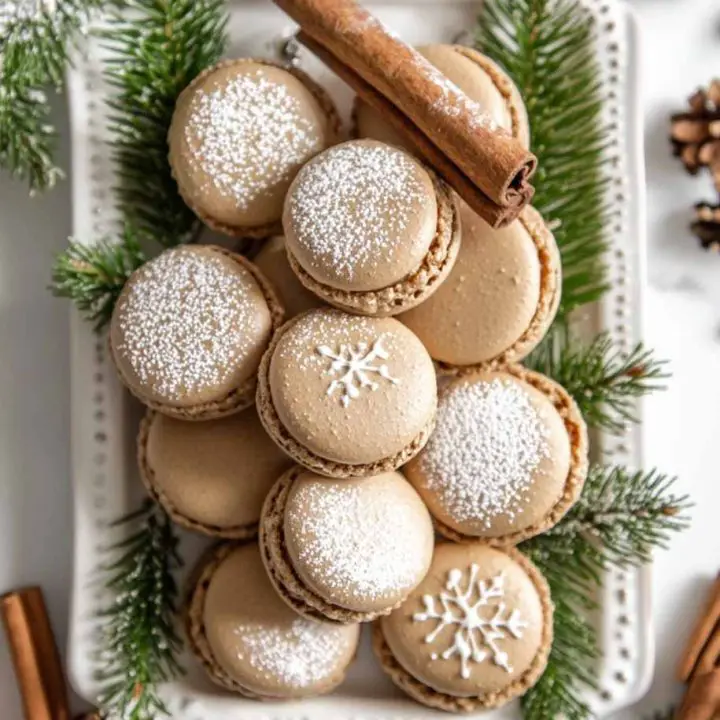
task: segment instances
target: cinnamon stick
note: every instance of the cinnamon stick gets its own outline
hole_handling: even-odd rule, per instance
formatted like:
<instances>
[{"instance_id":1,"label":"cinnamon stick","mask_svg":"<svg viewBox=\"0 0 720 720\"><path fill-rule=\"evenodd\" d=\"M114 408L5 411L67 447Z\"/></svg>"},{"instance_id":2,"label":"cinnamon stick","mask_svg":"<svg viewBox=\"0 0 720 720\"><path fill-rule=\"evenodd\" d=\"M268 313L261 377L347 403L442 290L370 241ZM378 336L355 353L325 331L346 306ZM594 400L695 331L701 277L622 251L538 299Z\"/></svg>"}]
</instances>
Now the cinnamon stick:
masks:
<instances>
[{"instance_id":1,"label":"cinnamon stick","mask_svg":"<svg viewBox=\"0 0 720 720\"><path fill-rule=\"evenodd\" d=\"M302 28L300 39L375 108L384 100L380 109L413 143L425 149L423 155L443 177L452 174L454 181L450 183L470 205L484 207L483 217L490 215L488 207L495 205L503 210L494 210L495 216L503 216L505 222L515 217L531 198L534 191L528 180L536 168L536 159L521 143L499 127L469 98L416 51L391 34L374 17L351 0L275 0ZM480 203L473 195L485 195L485 203Z\"/></svg>"},{"instance_id":2,"label":"cinnamon stick","mask_svg":"<svg viewBox=\"0 0 720 720\"><path fill-rule=\"evenodd\" d=\"M675 716L676 720L714 720L720 708L720 667L708 673L695 675Z\"/></svg>"},{"instance_id":3,"label":"cinnamon stick","mask_svg":"<svg viewBox=\"0 0 720 720\"><path fill-rule=\"evenodd\" d=\"M38 587L31 587L4 595L0 598L2 605L2 614L24 707L25 717L29 720L70 720L66 686L59 655L50 624L42 592Z\"/></svg>"},{"instance_id":4,"label":"cinnamon stick","mask_svg":"<svg viewBox=\"0 0 720 720\"><path fill-rule=\"evenodd\" d=\"M694 627L687 645L682 655L677 671L678 680L686 683L693 675L703 652L714 634L720 639L720 574L718 574L711 589L706 606L697 621Z\"/></svg>"},{"instance_id":5,"label":"cinnamon stick","mask_svg":"<svg viewBox=\"0 0 720 720\"><path fill-rule=\"evenodd\" d=\"M421 132L417 131L397 109L347 66L337 62L335 58L311 38L300 31L297 38L315 54L357 93L365 102L376 110L405 137L411 150L438 173L468 204L477 213L494 228L502 227L516 218L518 213L516 208L502 207L490 201L488 197L477 189L454 163L441 153Z\"/></svg>"}]
</instances>

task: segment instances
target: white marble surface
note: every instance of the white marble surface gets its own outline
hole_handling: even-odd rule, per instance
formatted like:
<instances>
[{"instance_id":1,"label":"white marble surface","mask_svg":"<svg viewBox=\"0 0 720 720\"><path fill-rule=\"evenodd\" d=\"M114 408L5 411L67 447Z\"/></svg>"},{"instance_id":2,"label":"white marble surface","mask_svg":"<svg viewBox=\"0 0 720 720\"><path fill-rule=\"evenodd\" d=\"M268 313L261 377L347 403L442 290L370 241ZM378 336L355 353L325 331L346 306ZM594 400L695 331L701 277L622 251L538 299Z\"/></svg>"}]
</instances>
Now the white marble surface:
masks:
<instances>
[{"instance_id":1,"label":"white marble surface","mask_svg":"<svg viewBox=\"0 0 720 720\"><path fill-rule=\"evenodd\" d=\"M720 257L703 253L686 229L693 201L714 196L708 178L689 179L669 153L667 118L695 86L720 73L720 10L716 0L634 0L645 36L644 63L649 196L649 289L647 295L647 342L671 362L673 377L668 391L649 400L644 411L649 464L681 477L682 488L692 494L696 504L693 529L673 541L670 550L658 554L655 570L657 641L657 668L653 688L636 711L622 714L623 719L640 717L675 700L680 689L671 681L678 650L710 579L720 568L720 537L714 512L720 501L716 456L720 424L720 316ZM34 582L43 586L61 648L66 642L72 530L69 467L68 319L65 305L46 292L52 254L62 248L71 229L69 183L62 183L52 194L30 200L22 187L0 174L0 592ZM0 718L11 720L22 717L5 640L0 636ZM67 113L59 98L54 117L60 129L61 161L67 168Z\"/></svg>"}]
</instances>

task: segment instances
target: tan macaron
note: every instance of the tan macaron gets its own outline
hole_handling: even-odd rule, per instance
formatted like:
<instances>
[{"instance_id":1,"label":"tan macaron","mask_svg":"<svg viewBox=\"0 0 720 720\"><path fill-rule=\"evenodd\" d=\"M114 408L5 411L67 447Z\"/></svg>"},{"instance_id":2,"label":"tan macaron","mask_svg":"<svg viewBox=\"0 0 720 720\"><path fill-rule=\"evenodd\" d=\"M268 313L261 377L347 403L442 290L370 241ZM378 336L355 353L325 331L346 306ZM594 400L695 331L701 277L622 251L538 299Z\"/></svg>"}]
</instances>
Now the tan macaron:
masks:
<instances>
[{"instance_id":1,"label":"tan macaron","mask_svg":"<svg viewBox=\"0 0 720 720\"><path fill-rule=\"evenodd\" d=\"M260 548L269 574L279 593L294 610L305 616L345 623L368 621L397 607L424 577L430 565L434 544L433 525L428 511L417 493L401 474L389 472L365 478L345 479L326 478L298 467L286 472L271 491L264 506L260 529Z\"/></svg>"},{"instance_id":2,"label":"tan macaron","mask_svg":"<svg viewBox=\"0 0 720 720\"><path fill-rule=\"evenodd\" d=\"M142 422L138 442L138 455L141 476L151 496L163 506L174 521L180 525L207 535L231 539L242 539L256 536L263 502L278 476L290 466L291 461L266 433L253 407L229 417L200 423L189 423L150 411Z\"/></svg>"},{"instance_id":3,"label":"tan macaron","mask_svg":"<svg viewBox=\"0 0 720 720\"><path fill-rule=\"evenodd\" d=\"M481 539L496 546L514 544L547 530L558 522L578 498L586 477L588 465L588 443L586 426L576 405L567 392L549 378L519 366L509 366L501 371L473 373L458 378L443 388L439 398L436 430L424 449L405 469L405 474L421 495L435 519L438 531L454 541Z\"/></svg>"},{"instance_id":4,"label":"tan macaron","mask_svg":"<svg viewBox=\"0 0 720 720\"><path fill-rule=\"evenodd\" d=\"M308 310L326 306L324 302L302 285L296 274L291 269L287 256L284 238L280 236L276 236L264 242L258 253L254 256L253 261L271 283L285 309L286 318L290 319L303 312Z\"/></svg>"},{"instance_id":5,"label":"tan macaron","mask_svg":"<svg viewBox=\"0 0 720 720\"><path fill-rule=\"evenodd\" d=\"M286 323L276 334L263 358L259 372L257 402L259 415L268 432L288 454L300 464L321 474L334 477L363 477L397 469L420 451L432 431L437 401L437 382L432 361L422 344L410 330L395 319L352 316L337 310L321 309L310 311Z\"/></svg>"},{"instance_id":6,"label":"tan macaron","mask_svg":"<svg viewBox=\"0 0 720 720\"><path fill-rule=\"evenodd\" d=\"M527 206L516 221L501 229L493 229L465 204L461 203L463 241L456 263L447 279L427 301L397 318L417 334L441 369L450 373L471 368L487 368L520 361L532 351L546 334L556 314L561 295L560 256L553 236L538 213Z\"/></svg>"},{"instance_id":7,"label":"tan macaron","mask_svg":"<svg viewBox=\"0 0 720 720\"><path fill-rule=\"evenodd\" d=\"M281 66L268 60L237 59L222 62L200 74L181 94L177 103L169 132L169 161L181 195L192 210L212 229L237 237L265 237L281 231L282 208L287 189L301 166L318 153L337 142L340 126L339 117L328 94L300 69Z\"/></svg>"},{"instance_id":8,"label":"tan macaron","mask_svg":"<svg viewBox=\"0 0 720 720\"><path fill-rule=\"evenodd\" d=\"M424 301L440 286L454 264L460 244L460 227L457 204L452 191L434 173L405 151L375 141L365 140L345 143L327 150L302 168L288 192L283 219L289 262L303 285L330 304L349 311L372 316L395 315Z\"/></svg>"},{"instance_id":9,"label":"tan macaron","mask_svg":"<svg viewBox=\"0 0 720 720\"><path fill-rule=\"evenodd\" d=\"M548 586L542 575L523 554L512 548L503 551L480 544L460 545L444 543L437 545L429 573L401 607L377 621L374 628L373 645L383 669L398 687L423 705L451 712L471 712L498 707L523 694L539 679L545 669L553 638L553 609Z\"/></svg>"},{"instance_id":10,"label":"tan macaron","mask_svg":"<svg viewBox=\"0 0 720 720\"><path fill-rule=\"evenodd\" d=\"M434 44L420 47L418 51L471 99L479 104L499 126L507 130L528 148L530 139L529 124L524 102L517 88L505 72L492 60L474 49L457 45ZM358 99L354 109L354 131L357 137L374 139L404 147L405 141L401 134L366 104Z\"/></svg>"},{"instance_id":11,"label":"tan macaron","mask_svg":"<svg viewBox=\"0 0 720 720\"><path fill-rule=\"evenodd\" d=\"M271 287L254 265L241 256L214 246L182 246L165 252L136 270L127 281L113 312L110 330L111 353L122 381L142 403L163 413L185 420L206 420L230 414L253 404L258 366L274 329L282 323L283 310Z\"/></svg>"},{"instance_id":12,"label":"tan macaron","mask_svg":"<svg viewBox=\"0 0 720 720\"><path fill-rule=\"evenodd\" d=\"M356 653L359 637L359 626L318 622L300 617L280 599L267 576L256 544L226 543L217 547L196 571L196 581L191 592L186 614L188 634L191 648L215 683L226 689L254 699L277 700L299 699L328 693L341 683Z\"/></svg>"}]
</instances>

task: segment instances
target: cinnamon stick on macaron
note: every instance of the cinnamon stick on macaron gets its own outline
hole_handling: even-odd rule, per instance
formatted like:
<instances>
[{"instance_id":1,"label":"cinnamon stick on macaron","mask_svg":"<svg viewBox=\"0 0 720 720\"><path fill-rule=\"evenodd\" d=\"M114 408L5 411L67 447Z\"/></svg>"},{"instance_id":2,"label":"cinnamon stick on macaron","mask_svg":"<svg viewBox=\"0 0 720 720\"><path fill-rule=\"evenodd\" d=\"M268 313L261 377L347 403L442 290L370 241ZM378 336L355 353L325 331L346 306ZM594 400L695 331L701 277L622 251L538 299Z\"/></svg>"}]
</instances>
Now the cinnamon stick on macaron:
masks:
<instances>
[{"instance_id":1,"label":"cinnamon stick on macaron","mask_svg":"<svg viewBox=\"0 0 720 720\"><path fill-rule=\"evenodd\" d=\"M413 149L445 179L477 213L496 228L513 220L535 194L529 180L536 167L536 159L520 142L498 126L481 108L419 53L392 34L372 15L352 0L275 0L301 27L299 39L354 89L362 99L384 115L408 140Z\"/></svg>"}]
</instances>

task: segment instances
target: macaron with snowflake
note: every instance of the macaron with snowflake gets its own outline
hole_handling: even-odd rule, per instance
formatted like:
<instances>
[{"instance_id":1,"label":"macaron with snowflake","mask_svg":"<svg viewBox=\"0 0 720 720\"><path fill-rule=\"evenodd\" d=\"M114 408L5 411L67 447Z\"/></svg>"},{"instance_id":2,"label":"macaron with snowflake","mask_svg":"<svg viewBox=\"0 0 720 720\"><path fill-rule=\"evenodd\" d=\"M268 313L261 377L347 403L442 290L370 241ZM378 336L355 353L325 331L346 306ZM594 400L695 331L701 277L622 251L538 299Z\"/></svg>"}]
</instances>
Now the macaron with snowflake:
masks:
<instances>
[{"instance_id":1,"label":"macaron with snowflake","mask_svg":"<svg viewBox=\"0 0 720 720\"><path fill-rule=\"evenodd\" d=\"M281 236L275 236L263 242L262 246L252 260L270 282L277 293L285 309L286 318L290 319L307 310L323 307L327 305L317 296L304 287L290 266L285 247L285 239Z\"/></svg>"},{"instance_id":2,"label":"macaron with snowflake","mask_svg":"<svg viewBox=\"0 0 720 720\"><path fill-rule=\"evenodd\" d=\"M165 252L142 266L130 276L115 306L110 327L111 354L122 381L142 403L162 413L186 420L206 420L231 414L251 405L254 400L257 369L274 330L282 323L283 309L270 285L254 265L241 256L214 246L182 246Z\"/></svg>"},{"instance_id":3,"label":"macaron with snowflake","mask_svg":"<svg viewBox=\"0 0 720 720\"><path fill-rule=\"evenodd\" d=\"M433 428L437 401L437 382L432 360L418 338L403 324L392 318L375 318L350 315L334 309L317 309L298 316L284 325L275 335L261 363L258 380L257 405L260 417L271 437L298 463L322 475L334 477L365 477L396 469L407 462L420 451L427 441Z\"/></svg>"},{"instance_id":4,"label":"macaron with snowflake","mask_svg":"<svg viewBox=\"0 0 720 720\"><path fill-rule=\"evenodd\" d=\"M442 371L447 373L499 366L520 361L534 349L546 334L555 316L561 297L560 256L553 236L537 211L527 206L516 221L501 229L493 229L465 204L461 203L463 241L457 261L448 278L426 302L397 317L418 335Z\"/></svg>"},{"instance_id":5,"label":"macaron with snowflake","mask_svg":"<svg viewBox=\"0 0 720 720\"><path fill-rule=\"evenodd\" d=\"M328 94L299 68L281 66L268 60L236 59L221 62L200 74L180 95L173 116L168 138L170 165L182 197L199 218L215 230L237 237L265 237L280 232L283 202L289 186L301 166L318 153L337 142L340 126L338 114Z\"/></svg>"},{"instance_id":6,"label":"macaron with snowflake","mask_svg":"<svg viewBox=\"0 0 720 720\"><path fill-rule=\"evenodd\" d=\"M299 616L279 597L268 578L256 544L225 543L211 550L196 570L186 610L186 624L190 647L203 666L212 681L227 690L258 700L278 700L299 699L328 693L341 683L357 651L359 636L359 626L320 622Z\"/></svg>"},{"instance_id":7,"label":"macaron with snowflake","mask_svg":"<svg viewBox=\"0 0 720 720\"><path fill-rule=\"evenodd\" d=\"M399 608L376 622L373 631L373 647L383 669L398 687L418 702L440 710L464 713L499 707L528 691L537 681L545 670L553 636L553 608L547 583L535 566L520 552L512 547L504 551L477 543L464 545L441 543L436 548L429 573Z\"/></svg>"},{"instance_id":8,"label":"macaron with snowflake","mask_svg":"<svg viewBox=\"0 0 720 720\"><path fill-rule=\"evenodd\" d=\"M449 81L459 88L499 125L528 147L530 134L526 109L518 89L506 73L492 60L474 49L459 45L433 44L419 47L418 51L441 73L444 81ZM363 138L371 138L403 147L406 141L402 135L373 109L358 98L355 102L353 113L355 136Z\"/></svg>"},{"instance_id":9,"label":"macaron with snowflake","mask_svg":"<svg viewBox=\"0 0 720 720\"><path fill-rule=\"evenodd\" d=\"M420 494L434 517L438 531L450 539L461 542L481 539L496 546L514 544L547 530L558 522L579 497L588 470L588 440L586 426L575 403L564 389L545 376L515 365L496 372L471 373L454 380L444 387L439 398L436 430L425 448L403 471Z\"/></svg>"},{"instance_id":10,"label":"macaron with snowflake","mask_svg":"<svg viewBox=\"0 0 720 720\"><path fill-rule=\"evenodd\" d=\"M286 200L283 221L290 264L302 283L316 295L332 305L352 312L373 316L391 316L415 306L430 297L448 275L455 261L460 244L460 227L457 204L454 195L447 185L411 155L401 149L370 140L347 142L329 149L304 166L292 184Z\"/></svg>"},{"instance_id":11,"label":"macaron with snowflake","mask_svg":"<svg viewBox=\"0 0 720 720\"><path fill-rule=\"evenodd\" d=\"M289 458L269 437L260 422L254 407L228 417L199 423L190 423L150 411L142 422L138 440L138 457L141 477L150 495L159 502L177 524L206 535L231 539L256 537L263 502L278 476L292 464Z\"/></svg>"},{"instance_id":12,"label":"macaron with snowflake","mask_svg":"<svg viewBox=\"0 0 720 720\"><path fill-rule=\"evenodd\" d=\"M393 471L365 478L331 479L297 467L284 474L270 492L265 503L260 528L260 548L269 574L279 593L294 610L304 616L348 623L369 621L398 607L429 570L434 545L434 532L431 518L419 495L401 474Z\"/></svg>"}]
</instances>

